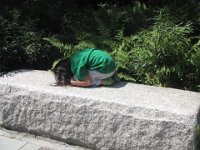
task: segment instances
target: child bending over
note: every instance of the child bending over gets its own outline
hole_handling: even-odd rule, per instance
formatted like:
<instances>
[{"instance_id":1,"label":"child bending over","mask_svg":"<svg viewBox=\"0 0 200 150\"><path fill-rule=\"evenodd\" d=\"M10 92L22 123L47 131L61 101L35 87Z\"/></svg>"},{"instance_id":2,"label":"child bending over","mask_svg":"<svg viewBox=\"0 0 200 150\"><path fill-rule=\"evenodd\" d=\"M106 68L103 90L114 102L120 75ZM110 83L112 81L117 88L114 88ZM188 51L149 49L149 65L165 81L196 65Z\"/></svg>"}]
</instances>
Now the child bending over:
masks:
<instances>
[{"instance_id":1,"label":"child bending over","mask_svg":"<svg viewBox=\"0 0 200 150\"><path fill-rule=\"evenodd\" d=\"M53 64L52 70L54 74L56 81L56 85L65 85L70 84L74 86L87 87L92 86L107 85L111 85L114 83L114 79L112 78L116 71L116 66L115 62L111 56L107 53L104 51L98 49L90 48L89 49L85 49L78 52L74 54L69 58L65 59L61 59L57 61Z\"/></svg>"}]
</instances>

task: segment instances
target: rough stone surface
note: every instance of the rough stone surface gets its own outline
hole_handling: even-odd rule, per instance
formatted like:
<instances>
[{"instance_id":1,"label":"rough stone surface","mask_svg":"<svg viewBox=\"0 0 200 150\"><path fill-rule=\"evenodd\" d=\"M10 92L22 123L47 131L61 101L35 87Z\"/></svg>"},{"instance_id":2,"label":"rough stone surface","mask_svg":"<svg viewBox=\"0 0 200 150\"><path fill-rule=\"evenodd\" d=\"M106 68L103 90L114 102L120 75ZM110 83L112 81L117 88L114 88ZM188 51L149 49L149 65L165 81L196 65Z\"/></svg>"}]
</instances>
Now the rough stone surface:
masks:
<instances>
[{"instance_id":1,"label":"rough stone surface","mask_svg":"<svg viewBox=\"0 0 200 150\"><path fill-rule=\"evenodd\" d=\"M0 150L91 150L91 149L74 146L66 144L66 143L55 140L50 139L46 137L32 135L27 133L10 130L6 130L5 128L1 128L0 126Z\"/></svg>"},{"instance_id":2,"label":"rough stone surface","mask_svg":"<svg viewBox=\"0 0 200 150\"><path fill-rule=\"evenodd\" d=\"M105 150L109 149L122 150L148 149L157 150L192 150L196 149L195 145L195 131L200 119L199 115L200 101L200 94L193 92L168 88L155 87L123 82L116 84L112 87L82 88L68 86L64 87L55 87L48 85L54 82L54 77L50 72L34 70L19 70L7 74L0 78L0 125L14 130L23 131L40 135L45 135L51 138L57 139L72 144L86 147L94 149L100 149Z\"/></svg>"}]
</instances>

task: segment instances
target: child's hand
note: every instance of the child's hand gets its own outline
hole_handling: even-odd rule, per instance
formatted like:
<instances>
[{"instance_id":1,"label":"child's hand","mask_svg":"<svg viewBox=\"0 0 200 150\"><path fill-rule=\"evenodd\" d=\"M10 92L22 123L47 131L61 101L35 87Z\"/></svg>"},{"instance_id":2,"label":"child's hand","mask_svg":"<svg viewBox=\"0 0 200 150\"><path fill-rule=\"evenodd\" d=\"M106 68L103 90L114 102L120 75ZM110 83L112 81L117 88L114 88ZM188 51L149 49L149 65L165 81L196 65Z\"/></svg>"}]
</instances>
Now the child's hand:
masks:
<instances>
[{"instance_id":1,"label":"child's hand","mask_svg":"<svg viewBox=\"0 0 200 150\"><path fill-rule=\"evenodd\" d=\"M74 86L87 87L91 86L92 84L90 79L89 76L87 76L83 79L85 80L80 81L78 80L74 80L74 79L72 76L70 79L70 84Z\"/></svg>"}]
</instances>

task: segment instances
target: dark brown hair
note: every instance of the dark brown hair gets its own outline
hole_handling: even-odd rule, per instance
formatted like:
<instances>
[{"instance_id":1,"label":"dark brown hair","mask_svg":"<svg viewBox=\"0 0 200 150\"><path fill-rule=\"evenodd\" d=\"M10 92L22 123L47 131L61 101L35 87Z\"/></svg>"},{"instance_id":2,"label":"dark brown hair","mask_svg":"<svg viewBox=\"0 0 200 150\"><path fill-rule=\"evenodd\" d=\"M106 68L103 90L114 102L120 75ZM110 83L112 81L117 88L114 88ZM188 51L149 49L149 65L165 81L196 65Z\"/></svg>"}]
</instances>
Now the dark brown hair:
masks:
<instances>
[{"instance_id":1,"label":"dark brown hair","mask_svg":"<svg viewBox=\"0 0 200 150\"><path fill-rule=\"evenodd\" d=\"M59 85L63 86L69 84L70 84L70 79L73 75L71 71L70 63L70 59L69 58L67 59L63 59L58 62L54 67L52 70L53 71L57 86L58 85Z\"/></svg>"}]
</instances>

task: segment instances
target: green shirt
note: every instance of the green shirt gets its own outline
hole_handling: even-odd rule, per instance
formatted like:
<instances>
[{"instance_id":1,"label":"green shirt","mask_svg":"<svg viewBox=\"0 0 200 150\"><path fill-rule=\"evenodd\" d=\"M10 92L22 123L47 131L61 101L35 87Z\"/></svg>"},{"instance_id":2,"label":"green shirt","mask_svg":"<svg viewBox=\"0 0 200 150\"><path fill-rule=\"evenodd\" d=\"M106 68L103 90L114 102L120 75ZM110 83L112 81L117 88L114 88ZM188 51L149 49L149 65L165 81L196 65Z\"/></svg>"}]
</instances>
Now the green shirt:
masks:
<instances>
[{"instance_id":1,"label":"green shirt","mask_svg":"<svg viewBox=\"0 0 200 150\"><path fill-rule=\"evenodd\" d=\"M71 70L73 74L79 80L83 80L86 75L87 77L89 69L90 70L94 70L105 74L110 73L116 69L116 65L112 57L107 53L101 50L92 48L94 49L88 48L90 49L85 49L80 51L76 53L70 57L71 65Z\"/></svg>"}]
</instances>

